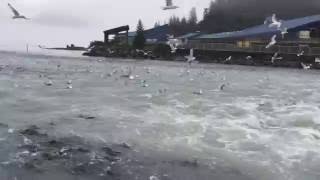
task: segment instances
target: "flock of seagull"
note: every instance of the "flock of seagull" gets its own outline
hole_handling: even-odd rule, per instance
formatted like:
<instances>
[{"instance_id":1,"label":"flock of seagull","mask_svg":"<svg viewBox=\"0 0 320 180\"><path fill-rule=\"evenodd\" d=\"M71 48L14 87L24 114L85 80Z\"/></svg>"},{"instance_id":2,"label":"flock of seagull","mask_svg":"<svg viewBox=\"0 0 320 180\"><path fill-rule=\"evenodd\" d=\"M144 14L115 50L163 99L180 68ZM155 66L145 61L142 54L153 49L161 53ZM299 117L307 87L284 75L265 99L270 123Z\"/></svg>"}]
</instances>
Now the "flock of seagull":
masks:
<instances>
[{"instance_id":1,"label":"flock of seagull","mask_svg":"<svg viewBox=\"0 0 320 180\"><path fill-rule=\"evenodd\" d=\"M264 22L265 25L268 25L269 28L278 28L276 29L280 31L283 39L288 32L288 28L287 27L283 27L282 20L278 20L276 16L276 14L273 14L271 18L267 18ZM168 35L168 40L167 44L169 45L171 49L171 53L176 53L176 52L178 48L181 44L181 42L172 35ZM9 3L8 2L8 7L10 8L14 15L12 18L15 19L23 19L28 20L30 19L21 14ZM166 0L166 6L162 7L163 10L171 10L179 8L178 6L174 5L172 0ZM194 55L194 50L190 48L190 52L188 56L185 56L186 61L191 65L194 61L195 62L196 58ZM271 40L265 48L268 49L275 45L277 42L277 36L276 34L271 37ZM280 60L284 58L280 57L279 58L279 53L277 52L272 56L271 61L272 65L275 61L276 60ZM301 66L305 69L311 69L312 65L307 65L301 62ZM298 58L304 55L304 51L302 51L297 54ZM232 56L228 56L230 57L226 58L225 62L227 62L231 60Z\"/></svg>"},{"instance_id":2,"label":"flock of seagull","mask_svg":"<svg viewBox=\"0 0 320 180\"><path fill-rule=\"evenodd\" d=\"M269 19L267 18L264 22L264 24L268 24L268 27L271 28L277 28L277 30L279 30L282 36L282 40L288 32L288 28L287 27L283 27L282 21L277 19L276 14L273 14L271 18L271 22L269 24ZM270 42L269 43L265 48L268 49L275 45L278 42L276 41L277 35L273 35ZM276 52L271 59L271 63L274 64L276 60L282 60L283 58L279 56L279 54L280 53ZM307 65L302 62L300 63L303 69L310 69L312 68L312 64ZM300 57L304 55L304 51L302 49L297 55L297 57Z\"/></svg>"},{"instance_id":3,"label":"flock of seagull","mask_svg":"<svg viewBox=\"0 0 320 180\"><path fill-rule=\"evenodd\" d=\"M271 18L267 18L264 22L265 25L268 25L269 28L275 28L280 31L281 34L283 39L288 32L288 28L283 26L282 20L278 20L276 16L276 14L273 14ZM172 35L168 35L168 39L167 44L169 45L171 49L171 53L176 53L176 52L178 48L181 44L181 42ZM185 56L186 61L191 65L192 62L196 62L196 57L194 57L194 49L190 49L190 54L187 56ZM267 44L265 48L268 49L277 44L277 36L276 34L271 37L271 41ZM281 60L284 58L279 56L279 52L276 52L271 58L271 63L274 64L276 60ZM307 65L302 62L301 61L301 65L303 69L311 69L312 65L311 64ZM302 49L297 55L297 57L299 57L303 56L305 52ZM224 62L228 62L232 60L232 56L230 56L226 58ZM252 59L252 57L247 55L246 59L248 60ZM314 61L317 63L320 63L320 59L319 57L318 61Z\"/></svg>"},{"instance_id":4,"label":"flock of seagull","mask_svg":"<svg viewBox=\"0 0 320 180\"><path fill-rule=\"evenodd\" d=\"M136 66L118 67L112 64L110 72L102 72L100 78L110 78L114 77L116 79L114 80L127 79L124 84L128 86L128 81L134 81L138 80L140 87L144 88L148 88L150 86L147 81L147 80L141 77L137 74L135 74ZM47 79L43 81L45 86L52 87L56 85L53 81L53 78L48 75L46 70L45 72L39 74L39 78ZM191 71L190 66L185 66L187 67L182 68L178 76L181 77L189 77L190 83L195 81L191 76ZM221 84L217 87L216 91L223 91L229 84L225 82L227 77L223 77L218 74L214 73L217 77L219 81L222 80ZM96 73L91 69L94 69L92 65L84 66L84 69L75 68L72 72L79 72ZM148 76L153 74L155 77L159 77L161 75L158 73L153 73L151 67L143 67L141 72ZM69 79L70 80L65 80L65 89L73 89L73 81ZM203 95L205 92L201 89L196 90L189 93L196 95ZM167 93L168 89L166 88L161 88L157 90L159 95ZM54 71L59 72L57 73L61 73L64 71L61 71L62 65L59 63ZM205 72L201 70L196 74L199 76L204 76ZM100 63L104 62L104 60L96 60ZM64 75L68 78L67 74Z\"/></svg>"}]
</instances>

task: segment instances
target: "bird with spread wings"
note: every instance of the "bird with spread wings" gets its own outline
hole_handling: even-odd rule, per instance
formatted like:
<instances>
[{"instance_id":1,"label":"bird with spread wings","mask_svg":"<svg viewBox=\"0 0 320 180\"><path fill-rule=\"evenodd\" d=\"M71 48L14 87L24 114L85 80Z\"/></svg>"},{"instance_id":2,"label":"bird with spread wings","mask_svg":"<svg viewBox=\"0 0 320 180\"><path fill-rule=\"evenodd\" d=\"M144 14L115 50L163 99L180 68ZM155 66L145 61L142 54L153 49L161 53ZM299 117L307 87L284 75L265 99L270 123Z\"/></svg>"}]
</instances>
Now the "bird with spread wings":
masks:
<instances>
[{"instance_id":1,"label":"bird with spread wings","mask_svg":"<svg viewBox=\"0 0 320 180\"><path fill-rule=\"evenodd\" d=\"M28 20L29 19L19 13L9 2L8 4L9 8L10 8L14 15L12 18L15 19L24 19Z\"/></svg>"}]
</instances>

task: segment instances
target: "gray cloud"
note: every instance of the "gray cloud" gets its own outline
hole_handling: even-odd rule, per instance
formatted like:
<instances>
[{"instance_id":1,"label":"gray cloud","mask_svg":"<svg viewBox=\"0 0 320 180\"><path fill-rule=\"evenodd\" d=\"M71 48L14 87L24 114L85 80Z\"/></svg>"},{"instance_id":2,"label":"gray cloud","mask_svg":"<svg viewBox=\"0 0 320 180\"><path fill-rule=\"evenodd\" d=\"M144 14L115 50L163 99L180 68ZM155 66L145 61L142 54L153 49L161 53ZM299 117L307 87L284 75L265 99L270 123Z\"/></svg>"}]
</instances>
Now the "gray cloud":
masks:
<instances>
[{"instance_id":1,"label":"gray cloud","mask_svg":"<svg viewBox=\"0 0 320 180\"><path fill-rule=\"evenodd\" d=\"M202 9L207 6L211 0L174 0L175 3L181 7L177 10L173 11L162 11L160 7L164 5L165 0L75 0L0 0L0 21L1 25L0 32L1 37L0 45L10 44L24 44L26 43L41 44L53 46L63 46L68 43L73 43L81 45L88 45L89 41L94 40L102 40L103 36L102 31L109 28L122 25L130 25L131 30L135 30L138 19L142 19L144 25L148 28L152 27L156 21L163 22L173 15L183 16L187 16L191 7L196 6L200 16L202 13ZM29 21L13 21L11 18L12 14L7 6L7 2L11 2L21 13L33 19Z\"/></svg>"},{"instance_id":2,"label":"gray cloud","mask_svg":"<svg viewBox=\"0 0 320 180\"><path fill-rule=\"evenodd\" d=\"M60 13L58 14L51 12L45 12L47 13L42 13L32 18L32 20L33 22L38 24L50 26L69 27L73 27L77 28L82 27L87 27L89 24L89 22L79 17L76 17L69 14L64 14Z\"/></svg>"}]
</instances>

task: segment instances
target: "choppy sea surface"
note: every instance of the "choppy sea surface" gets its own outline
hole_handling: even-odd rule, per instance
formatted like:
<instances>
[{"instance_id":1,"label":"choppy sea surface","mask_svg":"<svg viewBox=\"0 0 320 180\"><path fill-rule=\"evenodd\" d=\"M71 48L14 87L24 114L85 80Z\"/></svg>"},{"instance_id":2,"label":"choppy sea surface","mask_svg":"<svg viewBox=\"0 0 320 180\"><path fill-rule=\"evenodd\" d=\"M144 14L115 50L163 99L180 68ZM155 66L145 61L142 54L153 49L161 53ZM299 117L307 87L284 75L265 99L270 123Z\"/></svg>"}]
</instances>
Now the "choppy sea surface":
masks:
<instances>
[{"instance_id":1,"label":"choppy sea surface","mask_svg":"<svg viewBox=\"0 0 320 180\"><path fill-rule=\"evenodd\" d=\"M95 180L106 179L169 180L271 180L320 180L320 86L319 71L292 69L238 66L211 64L195 64L189 67L185 63L122 59L86 58L73 54L46 55L4 52L0 53L0 180L52 180L89 179Z\"/></svg>"}]
</instances>

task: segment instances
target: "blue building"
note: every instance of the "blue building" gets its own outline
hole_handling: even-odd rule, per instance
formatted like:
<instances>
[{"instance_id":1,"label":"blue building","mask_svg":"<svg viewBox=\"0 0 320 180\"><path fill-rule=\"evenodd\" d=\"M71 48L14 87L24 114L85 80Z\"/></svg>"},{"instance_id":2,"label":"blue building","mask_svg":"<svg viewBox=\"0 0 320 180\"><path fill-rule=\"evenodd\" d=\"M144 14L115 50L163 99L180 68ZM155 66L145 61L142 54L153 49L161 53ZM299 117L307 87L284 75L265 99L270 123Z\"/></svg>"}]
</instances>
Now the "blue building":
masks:
<instances>
[{"instance_id":1,"label":"blue building","mask_svg":"<svg viewBox=\"0 0 320 180\"><path fill-rule=\"evenodd\" d=\"M186 47L202 50L227 51L244 52L272 53L277 52L285 54L295 54L300 51L304 51L306 55L320 55L320 15L315 15L306 17L283 21L280 30L276 27L271 27L267 24L264 24L244 29L239 31L205 34L200 35L189 38ZM277 44L269 48L265 48L270 41L271 37L276 35ZM286 34L282 34L286 29L287 33Z\"/></svg>"},{"instance_id":2,"label":"blue building","mask_svg":"<svg viewBox=\"0 0 320 180\"><path fill-rule=\"evenodd\" d=\"M168 34L170 33L169 29L169 25L165 24L167 25L164 25L160 26L145 30L144 33L146 39L146 43L148 44L152 44L165 43L167 42ZM128 35L128 40L129 44L132 44L134 39L136 35L136 32L129 32Z\"/></svg>"}]
</instances>

